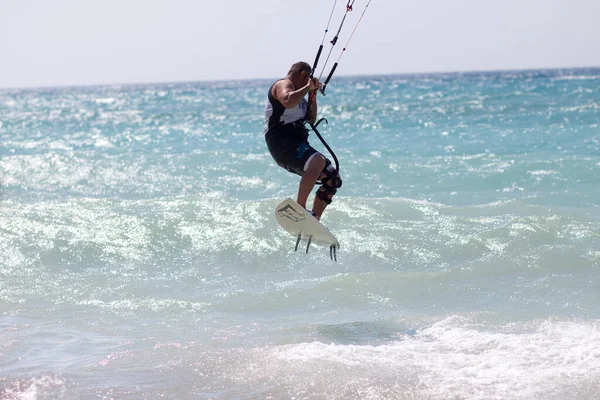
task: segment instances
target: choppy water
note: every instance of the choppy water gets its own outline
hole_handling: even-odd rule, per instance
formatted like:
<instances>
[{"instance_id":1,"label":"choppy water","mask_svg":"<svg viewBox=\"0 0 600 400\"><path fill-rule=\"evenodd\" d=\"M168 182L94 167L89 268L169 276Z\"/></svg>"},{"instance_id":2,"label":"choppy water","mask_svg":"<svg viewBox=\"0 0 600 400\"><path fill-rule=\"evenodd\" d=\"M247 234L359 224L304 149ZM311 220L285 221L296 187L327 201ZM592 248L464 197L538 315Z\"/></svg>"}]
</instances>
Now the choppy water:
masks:
<instances>
[{"instance_id":1,"label":"choppy water","mask_svg":"<svg viewBox=\"0 0 600 400\"><path fill-rule=\"evenodd\" d=\"M280 199L294 195L299 180L273 164L262 137L262 111L270 81L243 81L0 91L0 397L11 399L267 398L326 399L594 399L600 390L600 69L440 75L334 78L319 106L330 122L320 130L339 157L344 184L322 220L341 241L337 264L329 260L328 250L314 247L308 255L293 252L294 242L276 223L271 213Z\"/></svg>"}]
</instances>

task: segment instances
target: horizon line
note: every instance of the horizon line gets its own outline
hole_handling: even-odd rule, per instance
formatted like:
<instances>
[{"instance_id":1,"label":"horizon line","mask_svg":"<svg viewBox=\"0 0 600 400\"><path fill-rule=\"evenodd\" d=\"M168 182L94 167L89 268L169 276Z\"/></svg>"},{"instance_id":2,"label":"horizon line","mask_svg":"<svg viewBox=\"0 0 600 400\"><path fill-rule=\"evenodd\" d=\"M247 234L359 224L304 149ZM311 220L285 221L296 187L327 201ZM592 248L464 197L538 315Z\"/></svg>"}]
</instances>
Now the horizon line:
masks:
<instances>
[{"instance_id":1,"label":"horizon line","mask_svg":"<svg viewBox=\"0 0 600 400\"><path fill-rule=\"evenodd\" d=\"M219 83L232 82L265 81L272 80L278 78L219 78L215 79L183 80L161 81L148 81L130 82L112 83L66 84L34 86L0 87L0 91L27 90L60 89L90 88L99 87L124 86L166 85L175 84L206 83L221 82ZM389 73L357 74L339 75L338 78L382 77L420 76L484 74L499 73L519 73L541 71L555 71L600 70L600 66L574 66L570 67L557 67L492 69L470 70L442 71Z\"/></svg>"}]
</instances>

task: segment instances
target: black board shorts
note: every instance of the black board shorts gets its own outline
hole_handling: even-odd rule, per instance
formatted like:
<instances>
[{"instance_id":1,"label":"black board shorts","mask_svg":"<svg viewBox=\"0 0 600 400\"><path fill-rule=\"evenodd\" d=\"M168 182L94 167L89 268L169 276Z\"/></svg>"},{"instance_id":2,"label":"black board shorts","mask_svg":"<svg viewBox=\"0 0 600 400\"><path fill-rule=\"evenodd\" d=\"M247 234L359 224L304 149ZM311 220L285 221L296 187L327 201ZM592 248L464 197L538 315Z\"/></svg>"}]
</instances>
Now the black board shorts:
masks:
<instances>
[{"instance_id":1,"label":"black board shorts","mask_svg":"<svg viewBox=\"0 0 600 400\"><path fill-rule=\"evenodd\" d=\"M315 154L320 153L309 145L308 140L308 131L303 124L297 123L289 123L291 124L278 125L270 129L265 135L265 139L270 154L279 166L295 174L302 176L304 172L304 167L307 161Z\"/></svg>"}]
</instances>

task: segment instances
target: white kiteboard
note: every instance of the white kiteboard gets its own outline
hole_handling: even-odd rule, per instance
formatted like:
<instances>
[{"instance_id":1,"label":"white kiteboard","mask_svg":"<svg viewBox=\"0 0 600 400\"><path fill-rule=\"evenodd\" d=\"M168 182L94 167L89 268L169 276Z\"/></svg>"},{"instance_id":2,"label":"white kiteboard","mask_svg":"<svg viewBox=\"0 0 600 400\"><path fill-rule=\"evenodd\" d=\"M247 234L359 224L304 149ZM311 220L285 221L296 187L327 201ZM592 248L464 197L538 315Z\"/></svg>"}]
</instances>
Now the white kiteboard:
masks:
<instances>
[{"instance_id":1,"label":"white kiteboard","mask_svg":"<svg viewBox=\"0 0 600 400\"><path fill-rule=\"evenodd\" d=\"M297 238L296 247L296 251L301 240L305 238L308 242L306 250L307 253L311 243L319 245L330 247L330 257L336 260L336 250L340 248L340 244L333 234L323 225L309 212L292 199L288 198L279 203L274 210L276 220L282 228Z\"/></svg>"}]
</instances>

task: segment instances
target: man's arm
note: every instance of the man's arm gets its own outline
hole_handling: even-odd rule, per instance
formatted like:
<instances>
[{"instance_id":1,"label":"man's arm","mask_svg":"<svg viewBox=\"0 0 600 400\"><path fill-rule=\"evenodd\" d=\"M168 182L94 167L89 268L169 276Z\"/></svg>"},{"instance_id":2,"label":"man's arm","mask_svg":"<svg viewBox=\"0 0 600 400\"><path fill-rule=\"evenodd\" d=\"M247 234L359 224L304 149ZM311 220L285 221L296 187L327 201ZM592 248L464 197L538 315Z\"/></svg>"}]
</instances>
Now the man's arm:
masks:
<instances>
[{"instance_id":1,"label":"man's arm","mask_svg":"<svg viewBox=\"0 0 600 400\"><path fill-rule=\"evenodd\" d=\"M287 109L292 108L299 104L309 91L315 89L315 85L312 79L309 80L307 84L303 87L296 90L292 82L286 79L276 83L273 89L273 94L276 99Z\"/></svg>"}]
</instances>

